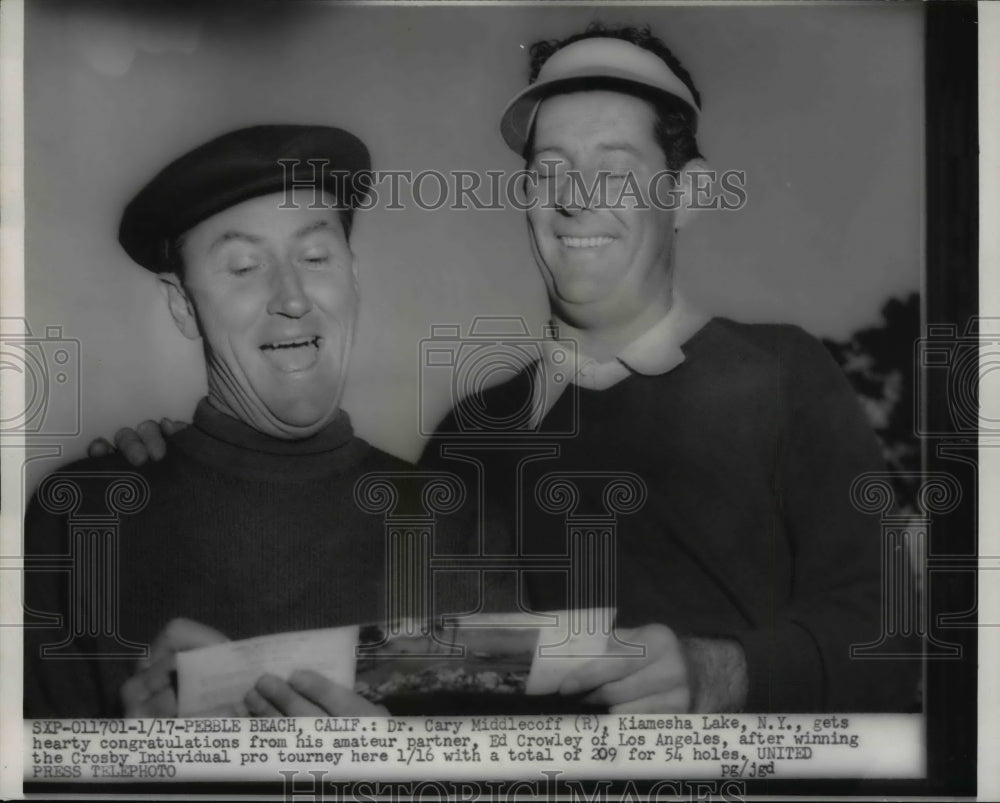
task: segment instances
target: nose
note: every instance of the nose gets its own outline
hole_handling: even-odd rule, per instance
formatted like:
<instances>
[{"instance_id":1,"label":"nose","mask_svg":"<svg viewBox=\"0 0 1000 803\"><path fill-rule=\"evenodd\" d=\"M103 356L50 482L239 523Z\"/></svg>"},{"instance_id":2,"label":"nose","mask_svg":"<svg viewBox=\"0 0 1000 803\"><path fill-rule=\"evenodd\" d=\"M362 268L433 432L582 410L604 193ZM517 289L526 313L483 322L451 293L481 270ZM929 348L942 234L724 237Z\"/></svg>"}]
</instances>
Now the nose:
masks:
<instances>
[{"instance_id":1,"label":"nose","mask_svg":"<svg viewBox=\"0 0 1000 803\"><path fill-rule=\"evenodd\" d=\"M294 265L284 262L278 267L273 276L273 289L268 306L268 313L294 318L302 317L312 309L312 302L305 289L300 272Z\"/></svg>"},{"instance_id":2,"label":"nose","mask_svg":"<svg viewBox=\"0 0 1000 803\"><path fill-rule=\"evenodd\" d=\"M569 172L560 178L556 186L555 201L556 209L565 216L570 217L576 216L591 207L595 199L594 191L596 188L591 177L580 172Z\"/></svg>"}]
</instances>

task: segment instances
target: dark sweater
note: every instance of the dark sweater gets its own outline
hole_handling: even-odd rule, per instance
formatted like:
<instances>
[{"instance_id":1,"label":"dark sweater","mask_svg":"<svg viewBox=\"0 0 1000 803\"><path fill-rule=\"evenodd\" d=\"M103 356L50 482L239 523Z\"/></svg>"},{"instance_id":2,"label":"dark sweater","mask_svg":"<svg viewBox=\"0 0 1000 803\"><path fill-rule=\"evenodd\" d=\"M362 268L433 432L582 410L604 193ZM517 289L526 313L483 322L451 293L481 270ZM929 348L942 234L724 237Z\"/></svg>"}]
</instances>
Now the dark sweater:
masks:
<instances>
[{"instance_id":1,"label":"dark sweater","mask_svg":"<svg viewBox=\"0 0 1000 803\"><path fill-rule=\"evenodd\" d=\"M107 513L105 493L115 475L137 473L150 485L148 504L135 514L121 516L118 561L120 607L119 636L130 642L147 645L171 618L184 617L212 626L234 640L281 631L337 626L380 619L384 609L385 542L383 518L363 512L353 500L353 486L360 476L371 471L406 472L408 465L355 437L345 413L319 434L303 441L282 441L263 435L201 402L192 425L171 439L165 460L135 469L118 456L82 460L57 473L82 488L81 506L74 515ZM108 638L77 639L69 659L40 658L40 647L64 640L65 628L27 628L25 645L25 716L113 716L121 714L118 690L135 669L135 658L94 659L109 648ZM27 512L26 539L28 555L67 555L70 549L67 518L44 511L36 493ZM33 571L26 573L26 601L31 611L69 615L69 572ZM92 585L83 583L86 600L93 595Z\"/></svg>"},{"instance_id":2,"label":"dark sweater","mask_svg":"<svg viewBox=\"0 0 1000 803\"><path fill-rule=\"evenodd\" d=\"M634 472L645 482L648 494L641 511L617 515L616 601L620 627L660 622L685 635L739 639L746 653L750 685L746 711L866 711L907 709L914 699L916 666L911 663L851 660L849 645L877 640L880 633L880 526L878 518L855 511L848 496L851 483L861 472L884 470L877 444L846 379L820 343L795 327L746 325L714 318L684 345L685 363L657 377L634 374L605 391L569 388L547 414L538 433L510 433L503 451L487 439L479 454L485 468L487 505L506 512L506 529L521 535L521 555L567 554L566 517L542 511L535 496L539 479L553 472ZM464 418L450 414L425 452L423 463L461 471L461 463L441 457L441 448L477 441L467 422L482 421L482 435L496 436L491 422L512 416L528 402L533 368L512 379L463 403L482 407ZM530 605L539 610L568 608L566 572L532 571L525 574ZM574 477L583 494L574 514L604 513L600 478ZM520 488L512 481L519 445L526 450L555 446L558 455L523 462Z\"/></svg>"}]
</instances>

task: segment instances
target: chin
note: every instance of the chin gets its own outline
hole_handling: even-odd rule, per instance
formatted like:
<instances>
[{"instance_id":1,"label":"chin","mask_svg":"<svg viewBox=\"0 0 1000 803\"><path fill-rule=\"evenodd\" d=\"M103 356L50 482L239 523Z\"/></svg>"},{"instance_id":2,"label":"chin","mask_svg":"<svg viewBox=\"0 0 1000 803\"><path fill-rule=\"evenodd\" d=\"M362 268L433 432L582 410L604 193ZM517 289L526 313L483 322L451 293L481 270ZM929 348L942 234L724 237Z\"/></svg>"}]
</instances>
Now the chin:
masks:
<instances>
[{"instance_id":1,"label":"chin","mask_svg":"<svg viewBox=\"0 0 1000 803\"><path fill-rule=\"evenodd\" d=\"M307 437L321 430L335 418L339 410L339 393L332 392L314 403L300 398L291 398L275 399L267 408L276 425L291 432L296 432L295 437Z\"/></svg>"},{"instance_id":2,"label":"chin","mask_svg":"<svg viewBox=\"0 0 1000 803\"><path fill-rule=\"evenodd\" d=\"M557 288L557 295L562 305L572 307L577 307L602 302L608 295L608 291L591 283L579 283Z\"/></svg>"},{"instance_id":3,"label":"chin","mask_svg":"<svg viewBox=\"0 0 1000 803\"><path fill-rule=\"evenodd\" d=\"M339 408L334 408L321 411L309 410L274 410L275 417L284 425L299 430L310 430L309 434L313 434L327 425L335 418Z\"/></svg>"}]
</instances>

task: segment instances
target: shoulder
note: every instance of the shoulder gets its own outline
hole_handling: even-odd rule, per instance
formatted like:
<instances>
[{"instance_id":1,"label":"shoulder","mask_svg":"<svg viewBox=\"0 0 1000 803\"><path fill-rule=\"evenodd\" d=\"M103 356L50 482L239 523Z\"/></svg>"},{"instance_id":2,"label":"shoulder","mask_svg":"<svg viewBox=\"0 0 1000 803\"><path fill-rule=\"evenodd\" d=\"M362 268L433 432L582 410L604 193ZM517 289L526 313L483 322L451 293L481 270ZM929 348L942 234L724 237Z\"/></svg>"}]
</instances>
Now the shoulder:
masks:
<instances>
[{"instance_id":1,"label":"shoulder","mask_svg":"<svg viewBox=\"0 0 1000 803\"><path fill-rule=\"evenodd\" d=\"M40 500L44 505L51 498L65 497L69 499L75 491L85 495L103 489L116 482L136 482L140 484L148 484L150 475L157 473L158 467L156 463L148 463L139 467L133 466L117 452L103 457L94 458L86 457L67 464L46 475L36 487L33 499L36 503Z\"/></svg>"},{"instance_id":2,"label":"shoulder","mask_svg":"<svg viewBox=\"0 0 1000 803\"><path fill-rule=\"evenodd\" d=\"M134 506L129 500L149 498L153 488L162 490L178 482L180 477L193 469L178 444L187 429L167 438L166 455L160 460L148 460L140 466L133 465L118 451L102 457L85 457L68 463L45 475L35 488L29 508L55 497L57 504L44 506L47 510L64 507L58 503L58 497L63 494L68 501L77 493L85 501L125 505L130 512ZM88 510L78 509L79 514ZM71 511L59 511L64 514Z\"/></svg>"},{"instance_id":3,"label":"shoulder","mask_svg":"<svg viewBox=\"0 0 1000 803\"><path fill-rule=\"evenodd\" d=\"M24 525L27 549L37 551L41 545L53 539L59 540L66 537L65 521L71 517L97 516L101 517L138 512L152 496L150 475L158 472L159 466L134 467L116 453L102 458L84 458L65 465L43 477L36 487L26 509Z\"/></svg>"},{"instance_id":4,"label":"shoulder","mask_svg":"<svg viewBox=\"0 0 1000 803\"><path fill-rule=\"evenodd\" d=\"M819 354L828 354L821 341L798 326L790 324L752 324L739 322L724 318L713 318L691 341L692 345L707 350L723 350L743 356L764 359L785 359L803 352Z\"/></svg>"},{"instance_id":5,"label":"shoulder","mask_svg":"<svg viewBox=\"0 0 1000 803\"><path fill-rule=\"evenodd\" d=\"M357 446L363 450L363 454L357 468L362 472L379 471L397 473L405 473L414 471L413 464L376 447L360 438L356 438Z\"/></svg>"},{"instance_id":6,"label":"shoulder","mask_svg":"<svg viewBox=\"0 0 1000 803\"><path fill-rule=\"evenodd\" d=\"M798 326L789 324L746 324L723 318L713 318L689 342L684 351L694 358L691 362L718 370L724 367L729 370L741 369L762 375L771 374L788 377L818 373L825 376L843 377L843 373L830 352L820 339L808 333Z\"/></svg>"},{"instance_id":7,"label":"shoulder","mask_svg":"<svg viewBox=\"0 0 1000 803\"><path fill-rule=\"evenodd\" d=\"M484 388L473 387L458 389L466 392L436 427L432 438L445 437L458 433L509 431L511 418L517 416L531 396L533 385L533 376L537 363L531 363L510 379Z\"/></svg>"},{"instance_id":8,"label":"shoulder","mask_svg":"<svg viewBox=\"0 0 1000 803\"><path fill-rule=\"evenodd\" d=\"M851 405L856 404L847 377L823 342L796 325L782 324L745 324L722 318L713 318L685 347L693 372L692 376L713 387L723 382L729 393L743 392L753 394L764 392L774 399L787 399L794 405L801 403L815 404L825 397L830 404L839 405L846 400Z\"/></svg>"}]
</instances>

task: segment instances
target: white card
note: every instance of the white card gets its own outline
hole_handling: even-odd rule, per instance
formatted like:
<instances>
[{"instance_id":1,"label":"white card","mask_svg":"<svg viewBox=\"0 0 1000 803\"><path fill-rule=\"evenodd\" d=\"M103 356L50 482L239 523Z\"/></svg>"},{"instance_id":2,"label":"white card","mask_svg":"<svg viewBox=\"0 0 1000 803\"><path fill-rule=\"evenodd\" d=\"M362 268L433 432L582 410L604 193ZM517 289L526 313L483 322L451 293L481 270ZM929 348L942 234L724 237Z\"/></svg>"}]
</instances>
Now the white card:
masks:
<instances>
[{"instance_id":1,"label":"white card","mask_svg":"<svg viewBox=\"0 0 1000 803\"><path fill-rule=\"evenodd\" d=\"M355 680L355 647L358 642L359 626L344 627L284 633L228 642L177 654L179 716L203 716L245 713L242 700L261 675L268 673L286 679L297 669L310 669L323 675L333 682L352 688Z\"/></svg>"}]
</instances>

